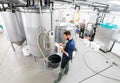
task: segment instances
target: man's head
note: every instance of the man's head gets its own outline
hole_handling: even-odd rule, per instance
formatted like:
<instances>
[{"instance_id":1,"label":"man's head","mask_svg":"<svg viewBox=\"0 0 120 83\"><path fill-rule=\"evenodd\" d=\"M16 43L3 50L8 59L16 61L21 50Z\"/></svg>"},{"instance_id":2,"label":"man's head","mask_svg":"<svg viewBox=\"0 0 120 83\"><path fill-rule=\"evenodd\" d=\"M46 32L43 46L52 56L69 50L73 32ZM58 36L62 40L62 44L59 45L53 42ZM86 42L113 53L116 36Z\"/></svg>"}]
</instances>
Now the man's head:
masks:
<instances>
[{"instance_id":1,"label":"man's head","mask_svg":"<svg viewBox=\"0 0 120 83\"><path fill-rule=\"evenodd\" d=\"M64 33L64 37L66 40L70 40L72 38L71 35L70 31L65 31Z\"/></svg>"}]
</instances>

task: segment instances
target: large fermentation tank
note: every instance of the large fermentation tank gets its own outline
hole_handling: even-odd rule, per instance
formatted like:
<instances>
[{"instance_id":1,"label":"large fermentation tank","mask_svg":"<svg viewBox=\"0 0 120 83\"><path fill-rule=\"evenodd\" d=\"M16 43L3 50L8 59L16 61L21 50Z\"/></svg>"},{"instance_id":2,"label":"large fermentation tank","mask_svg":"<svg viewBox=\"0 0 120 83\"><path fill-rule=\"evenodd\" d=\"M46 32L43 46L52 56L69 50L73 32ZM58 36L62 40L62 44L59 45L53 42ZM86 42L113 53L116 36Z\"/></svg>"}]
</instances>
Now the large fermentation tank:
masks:
<instances>
[{"instance_id":1,"label":"large fermentation tank","mask_svg":"<svg viewBox=\"0 0 120 83\"><path fill-rule=\"evenodd\" d=\"M37 36L40 32L41 34L40 20L39 9L38 9L32 8L34 9L24 9L26 10L22 11L22 15L24 27L26 36L27 42L28 45L32 55L35 56L39 56L37 57L41 56L41 55L37 46Z\"/></svg>"},{"instance_id":2,"label":"large fermentation tank","mask_svg":"<svg viewBox=\"0 0 120 83\"><path fill-rule=\"evenodd\" d=\"M51 28L52 24L52 20L53 22L51 15L51 10L47 8L42 8L42 9L40 13L40 23L41 27L48 31L51 31L52 30L52 26Z\"/></svg>"},{"instance_id":3,"label":"large fermentation tank","mask_svg":"<svg viewBox=\"0 0 120 83\"><path fill-rule=\"evenodd\" d=\"M21 29L20 30L21 34L20 34L22 38L26 39L24 27L22 17L21 12L16 12L17 18L19 25L19 26Z\"/></svg>"},{"instance_id":4,"label":"large fermentation tank","mask_svg":"<svg viewBox=\"0 0 120 83\"><path fill-rule=\"evenodd\" d=\"M20 12L18 12L12 13L11 10L6 10L8 11L2 12L0 13L5 26L6 27L4 27L6 32L8 35L8 37L11 43L14 43L20 45L23 43L26 38L24 31L24 29L20 15Z\"/></svg>"},{"instance_id":5,"label":"large fermentation tank","mask_svg":"<svg viewBox=\"0 0 120 83\"><path fill-rule=\"evenodd\" d=\"M41 55L39 48L38 50L37 40L37 36L43 32L49 32L47 31L51 30L51 24L50 15L45 13L45 11L43 14L43 10L40 14L39 9L40 8L28 8L30 9L26 8L28 9L24 9L24 11L22 11L23 24L24 24L26 37L28 46L29 46L30 50L32 55L36 57L42 57L42 53ZM40 42L39 42L42 48L43 46L42 47L41 43L45 42L43 40L49 41L48 40L45 36L43 39L41 35ZM50 51L44 51L44 53L46 56L51 53L48 52Z\"/></svg>"},{"instance_id":6,"label":"large fermentation tank","mask_svg":"<svg viewBox=\"0 0 120 83\"><path fill-rule=\"evenodd\" d=\"M53 45L55 40L54 35L55 30L54 27L54 16L53 11L49 8L43 7L40 13L40 24L43 29L47 32L49 33L50 40L52 44L51 47L52 45L51 49L51 53L54 53L54 46ZM48 41L48 43L49 43L49 42Z\"/></svg>"}]
</instances>

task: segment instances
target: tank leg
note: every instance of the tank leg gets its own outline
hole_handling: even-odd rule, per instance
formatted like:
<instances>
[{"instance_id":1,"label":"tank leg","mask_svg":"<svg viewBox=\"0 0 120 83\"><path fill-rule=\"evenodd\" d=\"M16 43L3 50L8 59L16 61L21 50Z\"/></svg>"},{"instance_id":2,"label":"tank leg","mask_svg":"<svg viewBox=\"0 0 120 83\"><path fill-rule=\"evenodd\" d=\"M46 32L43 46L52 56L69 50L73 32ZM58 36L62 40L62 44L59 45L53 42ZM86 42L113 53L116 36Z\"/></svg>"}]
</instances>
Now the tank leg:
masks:
<instances>
[{"instance_id":1,"label":"tank leg","mask_svg":"<svg viewBox=\"0 0 120 83\"><path fill-rule=\"evenodd\" d=\"M34 61L36 62L36 58L37 57L33 56Z\"/></svg>"},{"instance_id":2,"label":"tank leg","mask_svg":"<svg viewBox=\"0 0 120 83\"><path fill-rule=\"evenodd\" d=\"M12 48L15 53L15 49L13 43L11 43Z\"/></svg>"},{"instance_id":3,"label":"tank leg","mask_svg":"<svg viewBox=\"0 0 120 83\"><path fill-rule=\"evenodd\" d=\"M49 66L48 67L48 62L46 62L43 58L43 65L46 70L47 70Z\"/></svg>"}]
</instances>

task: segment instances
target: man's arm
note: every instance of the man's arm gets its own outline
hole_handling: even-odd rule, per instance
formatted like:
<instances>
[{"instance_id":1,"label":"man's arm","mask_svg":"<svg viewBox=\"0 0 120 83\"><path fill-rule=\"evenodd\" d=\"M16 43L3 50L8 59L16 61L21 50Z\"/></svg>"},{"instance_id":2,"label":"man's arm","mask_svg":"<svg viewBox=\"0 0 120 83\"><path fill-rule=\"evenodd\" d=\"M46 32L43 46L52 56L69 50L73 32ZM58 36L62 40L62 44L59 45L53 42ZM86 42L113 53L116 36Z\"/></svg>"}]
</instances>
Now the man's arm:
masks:
<instances>
[{"instance_id":1,"label":"man's arm","mask_svg":"<svg viewBox=\"0 0 120 83\"><path fill-rule=\"evenodd\" d=\"M62 47L61 50L65 55L69 56L69 55Z\"/></svg>"},{"instance_id":2,"label":"man's arm","mask_svg":"<svg viewBox=\"0 0 120 83\"><path fill-rule=\"evenodd\" d=\"M74 45L70 45L68 49L68 52L66 52L62 47L61 50L65 55L70 56L68 55L72 56L72 52L75 50L75 46Z\"/></svg>"}]
</instances>

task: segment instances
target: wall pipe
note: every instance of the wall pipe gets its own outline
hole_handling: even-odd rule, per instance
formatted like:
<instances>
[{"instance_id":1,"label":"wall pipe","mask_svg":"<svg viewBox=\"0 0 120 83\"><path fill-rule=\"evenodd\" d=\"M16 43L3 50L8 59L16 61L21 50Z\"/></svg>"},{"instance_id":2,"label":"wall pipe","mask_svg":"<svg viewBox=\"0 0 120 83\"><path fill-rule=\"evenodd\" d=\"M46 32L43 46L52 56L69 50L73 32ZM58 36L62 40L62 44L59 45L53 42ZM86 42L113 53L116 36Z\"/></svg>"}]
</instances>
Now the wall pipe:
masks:
<instances>
[{"instance_id":1,"label":"wall pipe","mask_svg":"<svg viewBox=\"0 0 120 83\"><path fill-rule=\"evenodd\" d=\"M35 5L35 1L33 0L32 6L33 5L34 6Z\"/></svg>"},{"instance_id":2,"label":"wall pipe","mask_svg":"<svg viewBox=\"0 0 120 83\"><path fill-rule=\"evenodd\" d=\"M28 1L28 5L30 6L31 5L31 1L29 0Z\"/></svg>"},{"instance_id":3,"label":"wall pipe","mask_svg":"<svg viewBox=\"0 0 120 83\"><path fill-rule=\"evenodd\" d=\"M104 4L104 5L101 3L98 4L98 2L95 6L95 3L85 3L72 1L61 1L61 2L74 3L78 5L82 5L80 4L85 5L86 5L94 7L100 7L105 8L109 6L108 4ZM58 0L54 0L56 1Z\"/></svg>"},{"instance_id":4,"label":"wall pipe","mask_svg":"<svg viewBox=\"0 0 120 83\"><path fill-rule=\"evenodd\" d=\"M51 15L51 31L53 31L53 11L52 13L54 4L55 3L51 2L49 3L52 4Z\"/></svg>"}]
</instances>

